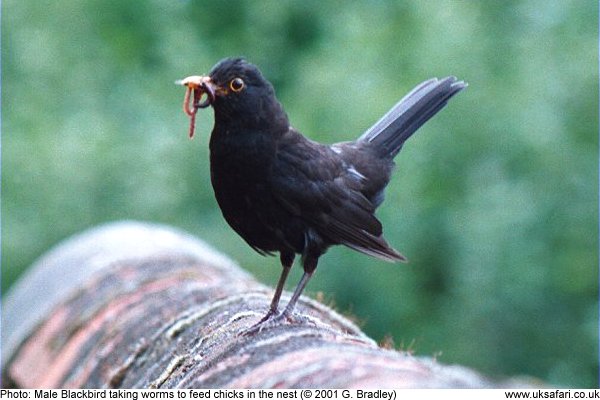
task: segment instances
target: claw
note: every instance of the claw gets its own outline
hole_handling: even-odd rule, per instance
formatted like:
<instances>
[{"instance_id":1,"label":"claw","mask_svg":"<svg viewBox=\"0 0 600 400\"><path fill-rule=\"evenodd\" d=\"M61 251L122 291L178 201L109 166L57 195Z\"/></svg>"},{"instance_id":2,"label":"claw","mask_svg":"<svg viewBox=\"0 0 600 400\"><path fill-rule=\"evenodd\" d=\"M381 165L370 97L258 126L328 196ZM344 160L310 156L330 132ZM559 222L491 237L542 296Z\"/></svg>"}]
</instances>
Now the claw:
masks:
<instances>
[{"instance_id":1,"label":"claw","mask_svg":"<svg viewBox=\"0 0 600 400\"><path fill-rule=\"evenodd\" d=\"M292 323L296 322L292 316L284 312L280 313L271 309L264 317L255 324L246 330L241 333L245 336L250 336L260 332L267 327L279 325L282 323Z\"/></svg>"}]
</instances>

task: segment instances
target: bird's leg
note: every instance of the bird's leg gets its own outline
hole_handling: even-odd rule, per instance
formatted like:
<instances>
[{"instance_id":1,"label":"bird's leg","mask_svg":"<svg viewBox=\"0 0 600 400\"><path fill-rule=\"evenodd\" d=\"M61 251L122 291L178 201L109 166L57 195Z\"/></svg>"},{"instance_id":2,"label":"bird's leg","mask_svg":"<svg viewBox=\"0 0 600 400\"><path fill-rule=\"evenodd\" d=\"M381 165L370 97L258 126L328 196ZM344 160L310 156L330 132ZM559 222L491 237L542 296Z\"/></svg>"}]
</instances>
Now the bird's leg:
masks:
<instances>
[{"instance_id":1,"label":"bird's leg","mask_svg":"<svg viewBox=\"0 0 600 400\"><path fill-rule=\"evenodd\" d=\"M292 314L296 303L304 289L310 278L312 277L314 270L310 272L305 271L292 296L283 312L282 316L289 321L292 319Z\"/></svg>"},{"instance_id":2,"label":"bird's leg","mask_svg":"<svg viewBox=\"0 0 600 400\"><path fill-rule=\"evenodd\" d=\"M243 334L247 335L251 335L261 331L265 325L278 324L284 320L290 322L294 321L292 316L295 305L308 282L312 276L317 265L318 260L318 256L303 256L303 266L305 271L283 313L278 314L277 310L279 301L282 293L284 284L294 259L294 254L285 253L281 255L282 265L284 269L278 283L271 305L269 312L258 323L254 325Z\"/></svg>"},{"instance_id":3,"label":"bird's leg","mask_svg":"<svg viewBox=\"0 0 600 400\"><path fill-rule=\"evenodd\" d=\"M295 256L293 252L280 252L280 260L283 268L273 297L270 306L269 310L265 316L257 323L252 327L251 326L250 331L253 331L266 321L270 319L278 314L278 307L279 303L284 287L286 281L294 261Z\"/></svg>"},{"instance_id":4,"label":"bird's leg","mask_svg":"<svg viewBox=\"0 0 600 400\"><path fill-rule=\"evenodd\" d=\"M291 322L294 308L301 294L317 267L319 256L322 254L316 246L307 246L302 258L304 273L285 309L281 316L287 320Z\"/></svg>"},{"instance_id":5,"label":"bird's leg","mask_svg":"<svg viewBox=\"0 0 600 400\"><path fill-rule=\"evenodd\" d=\"M280 252L280 258L283 268L273 297L270 305L269 310L265 316L255 324L247 330L242 333L245 335L251 335L261 331L266 321L273 321L277 319L278 315L278 306L285 283L293 263L295 256L293 252Z\"/></svg>"},{"instance_id":6,"label":"bird's leg","mask_svg":"<svg viewBox=\"0 0 600 400\"><path fill-rule=\"evenodd\" d=\"M277 325L285 320L288 322L294 322L295 320L292 316L293 310L295 305L303 290L313 273L305 272L302 277L294 292L283 313L279 314L277 312L277 306L282 290L279 290L279 284L274 297L270 310L260 321L243 333L246 335L251 335L261 331L266 326L273 325ZM290 268L285 268L280 278L280 282L284 281Z\"/></svg>"},{"instance_id":7,"label":"bird's leg","mask_svg":"<svg viewBox=\"0 0 600 400\"><path fill-rule=\"evenodd\" d=\"M265 316L259 321L257 325L262 323L274 316L277 315L279 302L283 291L286 280L293 264L294 258L294 253L280 252L280 258L283 268L273 297L270 306L269 310Z\"/></svg>"}]
</instances>

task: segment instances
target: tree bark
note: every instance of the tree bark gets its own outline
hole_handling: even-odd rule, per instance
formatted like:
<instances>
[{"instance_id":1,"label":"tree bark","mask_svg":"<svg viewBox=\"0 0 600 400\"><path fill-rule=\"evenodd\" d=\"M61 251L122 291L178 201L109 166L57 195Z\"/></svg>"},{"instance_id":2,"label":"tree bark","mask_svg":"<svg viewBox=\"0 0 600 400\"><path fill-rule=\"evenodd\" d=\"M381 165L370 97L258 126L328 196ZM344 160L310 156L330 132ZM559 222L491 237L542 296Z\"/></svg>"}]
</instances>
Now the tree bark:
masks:
<instances>
[{"instance_id":1,"label":"tree bark","mask_svg":"<svg viewBox=\"0 0 600 400\"><path fill-rule=\"evenodd\" d=\"M4 387L33 388L43 387L98 388L195 388L199 387L258 388L334 387L339 388L378 387L444 388L467 387L493 387L497 384L464 367L442 365L433 360L379 347L350 321L317 302L304 297L297 304L297 322L269 325L256 334L245 335L241 333L261 319L268 307L273 290L260 284L229 260L193 237L168 227L134 222L121 222L100 227L71 238L42 257L3 300L2 343L2 374Z\"/></svg>"}]
</instances>

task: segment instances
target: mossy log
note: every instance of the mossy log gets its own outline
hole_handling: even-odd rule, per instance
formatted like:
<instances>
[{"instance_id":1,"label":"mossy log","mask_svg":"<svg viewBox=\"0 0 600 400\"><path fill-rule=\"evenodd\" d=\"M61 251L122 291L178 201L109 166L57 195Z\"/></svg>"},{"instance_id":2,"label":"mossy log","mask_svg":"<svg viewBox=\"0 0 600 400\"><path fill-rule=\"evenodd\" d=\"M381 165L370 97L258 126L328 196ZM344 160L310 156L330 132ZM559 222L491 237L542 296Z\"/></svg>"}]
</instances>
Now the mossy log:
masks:
<instances>
[{"instance_id":1,"label":"mossy log","mask_svg":"<svg viewBox=\"0 0 600 400\"><path fill-rule=\"evenodd\" d=\"M421 388L494 387L498 384L465 367L443 365L434 360L380 347L346 318L316 301L303 296L297 306L298 322L270 325L250 336L242 333L264 316L273 291L259 283L228 259L193 237L169 227L135 222L119 222L95 228L65 241L40 259L4 298L2 318L2 374L4 387L27 388L199 388L285 388L318 387L354 388L370 387Z\"/></svg>"}]
</instances>

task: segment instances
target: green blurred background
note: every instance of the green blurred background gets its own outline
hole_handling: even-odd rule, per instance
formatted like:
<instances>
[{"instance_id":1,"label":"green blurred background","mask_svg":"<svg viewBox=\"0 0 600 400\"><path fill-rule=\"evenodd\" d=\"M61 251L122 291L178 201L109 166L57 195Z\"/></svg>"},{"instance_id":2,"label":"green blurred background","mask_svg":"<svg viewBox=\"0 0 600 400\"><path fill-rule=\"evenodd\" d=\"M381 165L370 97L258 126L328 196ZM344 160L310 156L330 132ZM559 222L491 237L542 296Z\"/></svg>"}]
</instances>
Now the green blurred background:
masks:
<instances>
[{"instance_id":1,"label":"green blurred background","mask_svg":"<svg viewBox=\"0 0 600 400\"><path fill-rule=\"evenodd\" d=\"M207 72L222 56L246 55L272 82L295 127L314 139L328 143L356 138L416 84L433 76L455 75L471 84L407 143L397 161L398 167L379 213L388 241L411 259L408 265L387 264L339 247L325 255L307 294L320 293L341 312L354 316L368 334L379 341L392 337L396 347L451 363L464 364L496 377L529 374L556 385L598 386L598 160L597 1L536 0L510 1L238 1L4 0L2 14L2 292L39 256L67 236L109 220L135 219L166 223L193 233L229 255L265 283L274 285L280 270L278 259L266 259L253 252L224 222L210 187L207 143L212 124L212 110L198 113L196 140L187 140L188 120L181 109L184 90L172 83L178 78ZM287 288L295 286L301 270L296 267Z\"/></svg>"}]
</instances>

